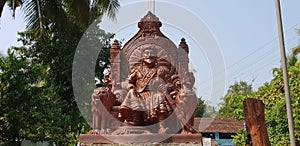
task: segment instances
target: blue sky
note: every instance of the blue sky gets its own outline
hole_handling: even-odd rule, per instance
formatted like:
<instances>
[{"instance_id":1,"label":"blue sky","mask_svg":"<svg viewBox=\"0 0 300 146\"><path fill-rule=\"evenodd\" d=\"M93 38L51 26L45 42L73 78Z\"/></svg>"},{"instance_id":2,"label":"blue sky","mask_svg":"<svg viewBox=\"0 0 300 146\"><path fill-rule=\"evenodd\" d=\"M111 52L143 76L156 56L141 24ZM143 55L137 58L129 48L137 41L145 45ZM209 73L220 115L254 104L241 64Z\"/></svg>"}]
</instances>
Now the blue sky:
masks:
<instances>
[{"instance_id":1,"label":"blue sky","mask_svg":"<svg viewBox=\"0 0 300 146\"><path fill-rule=\"evenodd\" d=\"M272 80L272 68L280 66L280 56L275 8L275 0L251 0L246 1L236 0L190 0L186 1L178 0L157 0L156 14L163 23L162 31L177 45L182 37L186 38L191 50L191 67L196 70L197 83L197 94L214 105L220 102L219 98L226 93L227 87L237 81L243 80L253 84L255 90L265 82ZM181 17L177 10L172 10L167 7L159 6L159 2L172 4L192 13L203 22L213 35L219 46L224 62L226 72L225 77L226 83L223 91L213 91L219 94L212 94L212 84L218 83L218 78L212 76L211 64L204 50L210 48L201 48L197 42L191 34L185 32L185 28L177 28L176 23L168 24L164 24L164 20L168 20L169 17L175 15ZM281 0L283 24L285 35L286 50L288 54L290 49L299 44L299 37L295 29L300 28L300 14L299 12L300 0ZM24 31L24 24L22 15L18 10L14 21L10 12L6 7L1 19L0 39L1 53L5 53L7 48L12 45L21 45L16 43L17 37L17 31ZM136 20L129 25L121 29L115 39L128 39L136 33L137 29L137 21L146 14L147 1L137 0L120 0L121 5L125 7L129 7L137 2L144 2L145 7L139 7L134 9L142 9L139 11L135 10L137 14L128 16L128 19ZM192 16L190 20L185 25L196 30L201 28L195 24Z\"/></svg>"}]
</instances>

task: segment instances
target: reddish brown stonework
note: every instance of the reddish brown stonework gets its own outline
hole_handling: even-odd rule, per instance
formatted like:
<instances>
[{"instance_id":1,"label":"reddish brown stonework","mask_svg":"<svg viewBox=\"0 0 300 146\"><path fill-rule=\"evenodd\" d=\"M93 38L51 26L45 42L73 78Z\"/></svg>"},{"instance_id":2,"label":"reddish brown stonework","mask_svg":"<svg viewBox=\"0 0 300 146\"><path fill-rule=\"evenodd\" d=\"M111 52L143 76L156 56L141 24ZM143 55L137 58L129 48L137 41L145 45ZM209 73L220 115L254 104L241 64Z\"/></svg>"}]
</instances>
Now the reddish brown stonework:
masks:
<instances>
[{"instance_id":1,"label":"reddish brown stonework","mask_svg":"<svg viewBox=\"0 0 300 146\"><path fill-rule=\"evenodd\" d=\"M188 142L201 144L202 140L202 136L197 130L193 128L194 120L194 113L197 102L197 97L193 90L195 79L193 73L188 69L189 59L188 57L189 47L183 38L178 47L159 30L162 24L156 16L149 11L141 20L138 24L139 30L121 49L118 41L115 40L110 50L110 73L106 74L105 81L107 88L98 88L92 96L93 128L89 134L84 134L80 135L79 143L142 143L147 142L180 143L184 143ZM111 104L106 104L102 99L102 105L106 108L100 108L96 102L101 100L96 100L100 93L103 89L107 90L107 97L111 97ZM115 118L103 121L102 112L106 112L111 114ZM109 128L112 123L119 123L116 128Z\"/></svg>"},{"instance_id":2,"label":"reddish brown stonework","mask_svg":"<svg viewBox=\"0 0 300 146\"><path fill-rule=\"evenodd\" d=\"M157 139L161 139L160 143L188 143L201 144L202 142L202 138L201 134L193 134L187 135L177 134L173 135L163 134L141 134L121 135L108 135L104 136L102 135L98 135L82 134L79 139L80 142L84 144L96 143L100 143L105 144L114 143L117 141L122 144L127 143L157 143L159 142L155 140Z\"/></svg>"}]
</instances>

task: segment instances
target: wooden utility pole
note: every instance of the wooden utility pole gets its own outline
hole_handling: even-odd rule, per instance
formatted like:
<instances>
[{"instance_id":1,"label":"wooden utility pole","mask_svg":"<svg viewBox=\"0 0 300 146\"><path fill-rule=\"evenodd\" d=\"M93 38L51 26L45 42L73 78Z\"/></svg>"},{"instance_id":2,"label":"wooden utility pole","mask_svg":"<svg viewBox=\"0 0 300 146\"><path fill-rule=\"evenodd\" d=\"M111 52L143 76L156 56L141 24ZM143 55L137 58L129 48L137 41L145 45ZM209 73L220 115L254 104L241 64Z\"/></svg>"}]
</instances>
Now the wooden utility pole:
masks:
<instances>
[{"instance_id":1,"label":"wooden utility pole","mask_svg":"<svg viewBox=\"0 0 300 146\"><path fill-rule=\"evenodd\" d=\"M264 105L262 101L260 100L255 99L251 98L247 98L249 99L245 99L243 103L244 109L244 114L246 126L246 130L250 135L251 140L251 144L249 145L258 146L271 146L268 136L265 119L264 109Z\"/></svg>"}]
</instances>

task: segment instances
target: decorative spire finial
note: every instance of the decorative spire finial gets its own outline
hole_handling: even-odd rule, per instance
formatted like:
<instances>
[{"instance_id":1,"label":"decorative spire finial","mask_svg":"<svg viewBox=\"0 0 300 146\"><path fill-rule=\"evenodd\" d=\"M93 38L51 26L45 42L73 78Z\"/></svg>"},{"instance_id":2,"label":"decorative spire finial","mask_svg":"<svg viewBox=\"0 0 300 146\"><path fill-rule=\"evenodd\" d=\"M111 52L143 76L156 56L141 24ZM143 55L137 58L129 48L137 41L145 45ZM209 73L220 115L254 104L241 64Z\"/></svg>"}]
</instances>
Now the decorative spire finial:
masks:
<instances>
[{"instance_id":1,"label":"decorative spire finial","mask_svg":"<svg viewBox=\"0 0 300 146\"><path fill-rule=\"evenodd\" d=\"M185 50L188 55L189 51L189 48L184 38L182 38L180 43L179 46L181 48Z\"/></svg>"}]
</instances>

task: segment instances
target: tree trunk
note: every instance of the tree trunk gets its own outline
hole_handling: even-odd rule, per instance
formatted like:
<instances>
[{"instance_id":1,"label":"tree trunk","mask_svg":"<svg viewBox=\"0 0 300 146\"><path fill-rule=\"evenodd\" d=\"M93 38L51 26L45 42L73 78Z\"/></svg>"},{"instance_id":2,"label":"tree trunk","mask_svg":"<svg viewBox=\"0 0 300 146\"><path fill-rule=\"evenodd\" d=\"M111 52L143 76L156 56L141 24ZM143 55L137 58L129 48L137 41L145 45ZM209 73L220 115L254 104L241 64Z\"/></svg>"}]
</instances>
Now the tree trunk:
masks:
<instances>
[{"instance_id":1,"label":"tree trunk","mask_svg":"<svg viewBox=\"0 0 300 146\"><path fill-rule=\"evenodd\" d=\"M264 109L264 105L262 101L260 100L249 98L247 99L245 99L243 103L244 108L244 112L246 127L246 131L251 135L249 135L251 139L250 145L257 146L271 146L270 142L269 141L266 125L265 120Z\"/></svg>"}]
</instances>

